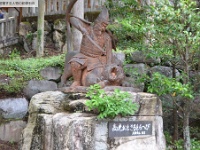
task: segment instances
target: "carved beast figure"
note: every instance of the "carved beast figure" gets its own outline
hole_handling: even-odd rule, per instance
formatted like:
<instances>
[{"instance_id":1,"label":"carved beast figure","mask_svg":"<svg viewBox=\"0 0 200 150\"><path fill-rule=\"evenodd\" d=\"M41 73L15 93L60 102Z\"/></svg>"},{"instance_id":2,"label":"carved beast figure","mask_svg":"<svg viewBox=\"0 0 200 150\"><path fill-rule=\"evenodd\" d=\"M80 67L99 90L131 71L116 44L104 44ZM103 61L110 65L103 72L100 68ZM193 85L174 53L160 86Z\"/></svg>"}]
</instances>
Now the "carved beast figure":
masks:
<instances>
[{"instance_id":1,"label":"carved beast figure","mask_svg":"<svg viewBox=\"0 0 200 150\"><path fill-rule=\"evenodd\" d=\"M102 86L100 87L111 86L119 86L121 85L124 78L124 72L123 70L121 61L119 60L114 56L113 59L114 59L112 64L106 66L101 68L96 68L88 72L86 68L83 72L83 73L81 81L81 85L84 86L89 86L98 83ZM64 86L65 86L67 79L70 79L68 78L72 77L71 67L69 63L68 63L74 55L75 55L80 52L74 51L70 51L66 56L65 63L64 72L61 77L61 85Z\"/></svg>"}]
</instances>

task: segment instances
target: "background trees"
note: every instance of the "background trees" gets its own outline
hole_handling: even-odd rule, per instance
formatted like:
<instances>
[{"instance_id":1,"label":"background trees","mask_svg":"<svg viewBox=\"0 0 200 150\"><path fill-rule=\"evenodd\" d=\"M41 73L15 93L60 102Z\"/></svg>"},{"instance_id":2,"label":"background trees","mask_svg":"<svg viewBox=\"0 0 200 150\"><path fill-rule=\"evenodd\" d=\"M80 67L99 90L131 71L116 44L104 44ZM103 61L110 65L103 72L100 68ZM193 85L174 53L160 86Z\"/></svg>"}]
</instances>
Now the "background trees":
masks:
<instances>
[{"instance_id":1,"label":"background trees","mask_svg":"<svg viewBox=\"0 0 200 150\"><path fill-rule=\"evenodd\" d=\"M191 145L190 136L189 121L192 104L194 97L198 96L200 91L199 84L200 54L200 21L199 23L200 17L198 3L192 0L176 0L172 1L166 0L161 1L157 0L151 5L143 5L137 1L127 0L123 0L117 3L112 1L108 5L111 10L111 14L117 14L111 27L112 30L118 38L120 42L119 49L124 50L128 49L131 50L139 50L146 51L147 56L154 56L170 62L170 65L173 69L173 78L167 78L158 74L154 74L151 78L147 77L148 83L148 91L159 95L170 94L174 104L174 122L175 120L174 140L178 140L178 131L177 110L181 109L183 113L183 126L184 149L190 149L190 143ZM179 67L181 73L180 77L175 76L175 69Z\"/></svg>"},{"instance_id":2,"label":"background trees","mask_svg":"<svg viewBox=\"0 0 200 150\"><path fill-rule=\"evenodd\" d=\"M199 21L200 17L196 2L191 0L177 0L173 3L169 1L165 0L166 1L156 1L156 7L151 7L150 15L151 13L154 19L153 21L154 27L152 31L154 35L154 40L153 49L158 51L161 50L162 52L161 56L167 54L168 58L175 68L181 61L182 65L182 73L180 78L175 77L179 83L186 87L180 87L176 84L175 88L181 90L184 94L184 96L180 95L177 96L182 96L180 100L182 104L183 116L183 121L184 149L190 149L190 142L189 119L190 113L192 110L191 103L195 95L199 93L199 91L194 84L191 79L190 72L198 72L199 57L199 47L200 33L199 31L200 27L200 23ZM168 88L173 88L172 86Z\"/></svg>"}]
</instances>

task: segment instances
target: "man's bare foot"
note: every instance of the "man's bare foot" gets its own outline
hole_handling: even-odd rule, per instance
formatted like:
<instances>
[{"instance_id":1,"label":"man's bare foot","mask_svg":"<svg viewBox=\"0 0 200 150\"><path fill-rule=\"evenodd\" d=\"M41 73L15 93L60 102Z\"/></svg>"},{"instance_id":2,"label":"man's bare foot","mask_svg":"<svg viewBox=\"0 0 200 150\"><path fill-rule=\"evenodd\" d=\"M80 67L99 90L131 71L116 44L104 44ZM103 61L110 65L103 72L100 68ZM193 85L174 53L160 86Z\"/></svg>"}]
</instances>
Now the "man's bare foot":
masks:
<instances>
[{"instance_id":1,"label":"man's bare foot","mask_svg":"<svg viewBox=\"0 0 200 150\"><path fill-rule=\"evenodd\" d=\"M81 85L81 83L77 81L74 81L70 87L82 86Z\"/></svg>"}]
</instances>

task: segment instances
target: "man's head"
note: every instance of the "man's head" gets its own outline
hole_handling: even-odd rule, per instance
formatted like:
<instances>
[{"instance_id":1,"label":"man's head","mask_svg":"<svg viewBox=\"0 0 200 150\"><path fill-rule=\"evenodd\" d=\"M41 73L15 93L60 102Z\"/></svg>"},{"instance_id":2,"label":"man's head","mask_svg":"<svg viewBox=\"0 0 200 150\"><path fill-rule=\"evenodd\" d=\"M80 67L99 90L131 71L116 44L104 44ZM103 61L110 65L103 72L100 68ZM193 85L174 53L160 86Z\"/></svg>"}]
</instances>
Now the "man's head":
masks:
<instances>
[{"instance_id":1,"label":"man's head","mask_svg":"<svg viewBox=\"0 0 200 150\"><path fill-rule=\"evenodd\" d=\"M96 19L95 19L94 23L94 27L101 31L105 31L106 28L108 24L109 20L109 14L107 9L105 8L104 7L102 11Z\"/></svg>"},{"instance_id":2,"label":"man's head","mask_svg":"<svg viewBox=\"0 0 200 150\"><path fill-rule=\"evenodd\" d=\"M98 31L103 32L105 31L108 24L102 23L104 22L99 22L101 23L95 23L94 26L94 30Z\"/></svg>"}]
</instances>

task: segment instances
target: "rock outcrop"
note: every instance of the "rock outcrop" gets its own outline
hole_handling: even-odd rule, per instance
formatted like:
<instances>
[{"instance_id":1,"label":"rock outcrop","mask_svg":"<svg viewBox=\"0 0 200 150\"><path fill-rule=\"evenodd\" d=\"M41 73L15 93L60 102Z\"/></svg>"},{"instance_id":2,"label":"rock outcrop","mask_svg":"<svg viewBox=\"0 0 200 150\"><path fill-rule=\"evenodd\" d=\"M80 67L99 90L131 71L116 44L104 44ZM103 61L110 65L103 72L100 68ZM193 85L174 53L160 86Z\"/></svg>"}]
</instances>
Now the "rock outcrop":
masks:
<instances>
[{"instance_id":1,"label":"rock outcrop","mask_svg":"<svg viewBox=\"0 0 200 150\"><path fill-rule=\"evenodd\" d=\"M24 98L7 98L5 99L0 99L0 140L8 142L19 142L20 140L20 136L22 131L26 126L26 122L24 121L26 118L28 110L28 101ZM1 146L0 148L1 150Z\"/></svg>"},{"instance_id":2,"label":"rock outcrop","mask_svg":"<svg viewBox=\"0 0 200 150\"><path fill-rule=\"evenodd\" d=\"M29 116L28 123L27 127L23 131L20 149L23 150L34 150L38 149L47 150L126 150L132 150L134 147L134 150L165 150L165 139L163 134L163 130L162 109L161 102L155 95L146 93L142 93L129 92L132 96L133 102L136 102L140 104L140 108L137 115L125 117L121 117L119 116L113 119L108 119L98 120L95 114L87 112L82 112L78 111L74 112L70 112L66 110L67 106L71 102L78 101L86 99L83 93L75 93L77 94L69 93L65 94L59 91L49 91L34 95L30 101L29 110ZM110 138L108 134L109 131L108 124L114 121L152 121L152 134L150 135L131 136L121 137L116 137Z\"/></svg>"}]
</instances>

